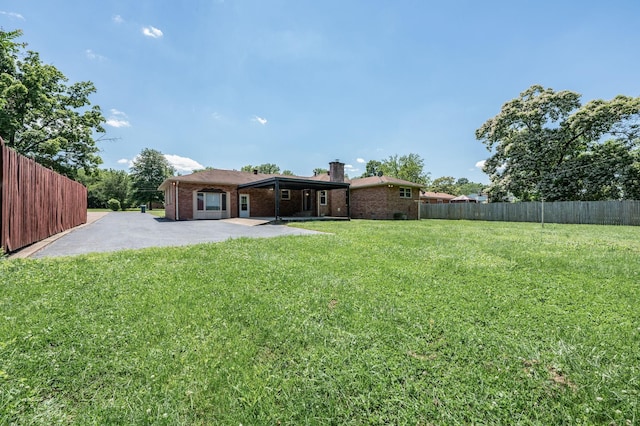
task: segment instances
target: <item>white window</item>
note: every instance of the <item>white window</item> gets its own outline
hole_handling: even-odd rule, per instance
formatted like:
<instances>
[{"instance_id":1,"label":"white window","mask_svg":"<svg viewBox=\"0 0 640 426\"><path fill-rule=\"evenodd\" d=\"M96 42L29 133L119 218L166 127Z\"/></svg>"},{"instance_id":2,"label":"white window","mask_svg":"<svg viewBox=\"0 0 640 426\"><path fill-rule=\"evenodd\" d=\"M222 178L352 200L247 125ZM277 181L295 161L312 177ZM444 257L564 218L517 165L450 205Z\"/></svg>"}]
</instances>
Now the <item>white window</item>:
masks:
<instances>
[{"instance_id":1,"label":"white window","mask_svg":"<svg viewBox=\"0 0 640 426\"><path fill-rule=\"evenodd\" d=\"M290 191L289 189L282 189L281 192L281 199L284 200L290 200L291 196Z\"/></svg>"},{"instance_id":2,"label":"white window","mask_svg":"<svg viewBox=\"0 0 640 426\"><path fill-rule=\"evenodd\" d=\"M319 204L322 205L327 205L327 191L322 190L324 191L319 191Z\"/></svg>"},{"instance_id":3,"label":"white window","mask_svg":"<svg viewBox=\"0 0 640 426\"><path fill-rule=\"evenodd\" d=\"M220 193L198 192L197 195L197 210L200 211L226 211L226 193Z\"/></svg>"},{"instance_id":4,"label":"white window","mask_svg":"<svg viewBox=\"0 0 640 426\"><path fill-rule=\"evenodd\" d=\"M401 187L399 188L400 192L400 198L412 198L411 189L410 187Z\"/></svg>"}]
</instances>

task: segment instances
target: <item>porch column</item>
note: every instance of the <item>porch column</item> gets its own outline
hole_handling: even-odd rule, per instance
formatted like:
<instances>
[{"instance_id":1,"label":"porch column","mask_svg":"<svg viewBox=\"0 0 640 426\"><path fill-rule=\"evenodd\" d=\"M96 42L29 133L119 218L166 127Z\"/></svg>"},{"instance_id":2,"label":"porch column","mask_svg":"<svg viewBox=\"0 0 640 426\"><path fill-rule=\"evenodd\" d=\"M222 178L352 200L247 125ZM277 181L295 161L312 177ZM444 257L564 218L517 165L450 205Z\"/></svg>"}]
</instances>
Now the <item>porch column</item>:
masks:
<instances>
[{"instance_id":1,"label":"porch column","mask_svg":"<svg viewBox=\"0 0 640 426\"><path fill-rule=\"evenodd\" d=\"M279 180L275 179L274 191L275 203L275 219L278 220L280 215L280 189Z\"/></svg>"}]
</instances>

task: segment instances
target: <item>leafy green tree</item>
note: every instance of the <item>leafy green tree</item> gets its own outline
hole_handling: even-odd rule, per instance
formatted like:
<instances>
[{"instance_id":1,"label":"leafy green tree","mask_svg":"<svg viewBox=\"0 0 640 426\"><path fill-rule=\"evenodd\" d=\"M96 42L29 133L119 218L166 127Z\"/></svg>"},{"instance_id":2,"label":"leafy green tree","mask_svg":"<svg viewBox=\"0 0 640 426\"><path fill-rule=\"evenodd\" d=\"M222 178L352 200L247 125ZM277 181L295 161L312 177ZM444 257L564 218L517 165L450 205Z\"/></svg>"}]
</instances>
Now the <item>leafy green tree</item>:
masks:
<instances>
[{"instance_id":1,"label":"leafy green tree","mask_svg":"<svg viewBox=\"0 0 640 426\"><path fill-rule=\"evenodd\" d=\"M88 208L106 208L106 201L109 199L104 197L102 183L102 175L103 170L98 170L88 175L83 169L80 169L76 178L77 181L83 184L87 188Z\"/></svg>"},{"instance_id":2,"label":"leafy green tree","mask_svg":"<svg viewBox=\"0 0 640 426\"><path fill-rule=\"evenodd\" d=\"M99 106L91 106L89 96L97 90L90 81L67 84L68 79L56 67L42 63L38 53L31 51L21 52L27 45L14 41L23 34L20 30L8 32L0 30L0 133L10 147L43 165L72 178L76 178L79 168L91 173L102 161L98 154L99 150L93 137L95 132L104 133L102 125L105 121Z\"/></svg>"},{"instance_id":3,"label":"leafy green tree","mask_svg":"<svg viewBox=\"0 0 640 426\"><path fill-rule=\"evenodd\" d=\"M131 188L131 184L129 174L123 170L108 169L102 173L103 178L102 183L104 197L108 199L117 199L124 210L129 204L129 199Z\"/></svg>"},{"instance_id":4,"label":"leafy green tree","mask_svg":"<svg viewBox=\"0 0 640 426\"><path fill-rule=\"evenodd\" d=\"M289 176L294 176L294 173L290 170L287 169L287 170L282 171L282 175Z\"/></svg>"},{"instance_id":5,"label":"leafy green tree","mask_svg":"<svg viewBox=\"0 0 640 426\"><path fill-rule=\"evenodd\" d=\"M450 176L445 176L437 178L432 181L430 186L428 187L430 191L437 192L445 193L455 195L458 193L458 188L455 182L455 178Z\"/></svg>"},{"instance_id":6,"label":"leafy green tree","mask_svg":"<svg viewBox=\"0 0 640 426\"><path fill-rule=\"evenodd\" d=\"M451 193L455 195L459 195L478 194L483 193L485 185L481 183L472 182L465 178L459 178L456 182L456 193Z\"/></svg>"},{"instance_id":7,"label":"leafy green tree","mask_svg":"<svg viewBox=\"0 0 640 426\"><path fill-rule=\"evenodd\" d=\"M364 178L373 176L377 176L379 173L383 173L382 166L382 162L377 160L369 160L366 165L365 171L362 175L361 177Z\"/></svg>"},{"instance_id":8,"label":"leafy green tree","mask_svg":"<svg viewBox=\"0 0 640 426\"><path fill-rule=\"evenodd\" d=\"M429 174L424 172L424 160L417 154L411 153L411 154L400 156L394 155L383 161L380 168L384 175L390 176L416 183L428 186L430 179Z\"/></svg>"},{"instance_id":9,"label":"leafy green tree","mask_svg":"<svg viewBox=\"0 0 640 426\"><path fill-rule=\"evenodd\" d=\"M314 176L316 176L323 175L328 173L328 169L324 168L315 168L313 171Z\"/></svg>"},{"instance_id":10,"label":"leafy green tree","mask_svg":"<svg viewBox=\"0 0 640 426\"><path fill-rule=\"evenodd\" d=\"M133 161L130 175L132 191L132 199L135 203L144 204L148 204L151 210L153 202L164 202L164 193L157 189L165 179L175 174L175 170L160 151L153 149L145 148L141 152Z\"/></svg>"},{"instance_id":11,"label":"leafy green tree","mask_svg":"<svg viewBox=\"0 0 640 426\"><path fill-rule=\"evenodd\" d=\"M196 173L204 171L213 170L215 170L215 168L210 166L206 166L205 168L201 169L196 169L192 170L192 173Z\"/></svg>"},{"instance_id":12,"label":"leafy green tree","mask_svg":"<svg viewBox=\"0 0 640 426\"><path fill-rule=\"evenodd\" d=\"M280 174L280 168L276 164L266 163L258 166L247 165L242 167L240 171L247 172L252 172L256 169L259 173L270 174Z\"/></svg>"},{"instance_id":13,"label":"leafy green tree","mask_svg":"<svg viewBox=\"0 0 640 426\"><path fill-rule=\"evenodd\" d=\"M117 199L124 210L131 202L130 197L131 185L130 178L127 172L123 170L106 169L100 169L90 175L87 174L81 169L76 179L87 187L88 199L88 207L93 208L104 208L108 206L108 199Z\"/></svg>"},{"instance_id":14,"label":"leafy green tree","mask_svg":"<svg viewBox=\"0 0 640 426\"><path fill-rule=\"evenodd\" d=\"M482 142L492 154L485 164L484 171L489 174L491 182L488 191L492 199L504 199L510 193L522 200L535 200L543 198L547 200L599 199L606 197L615 197L613 188L626 183L603 178L603 168L633 169L623 161L638 144L640 133L640 98L618 96L609 101L595 100L584 105L580 104L580 95L570 91L557 92L535 85L521 93L519 97L504 104L499 114L485 122L476 132L476 138ZM621 149L628 151L626 156L619 156L621 163L611 162L609 156ZM602 147L602 141L605 137L618 142L617 146ZM587 167L584 163L588 159L597 159L600 166Z\"/></svg>"}]
</instances>

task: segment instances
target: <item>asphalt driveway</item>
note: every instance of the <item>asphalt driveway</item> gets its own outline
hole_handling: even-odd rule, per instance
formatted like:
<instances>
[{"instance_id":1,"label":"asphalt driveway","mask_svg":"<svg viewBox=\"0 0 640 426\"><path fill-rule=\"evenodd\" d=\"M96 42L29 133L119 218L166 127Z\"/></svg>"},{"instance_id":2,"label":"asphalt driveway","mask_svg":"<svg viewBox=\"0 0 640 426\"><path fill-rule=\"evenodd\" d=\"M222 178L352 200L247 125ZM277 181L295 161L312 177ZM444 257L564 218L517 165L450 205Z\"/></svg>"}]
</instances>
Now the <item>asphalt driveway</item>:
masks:
<instances>
[{"instance_id":1,"label":"asphalt driveway","mask_svg":"<svg viewBox=\"0 0 640 426\"><path fill-rule=\"evenodd\" d=\"M150 214L130 212L111 212L88 224L77 228L57 238L29 257L33 258L54 257L76 255L94 252L107 252L128 249L137 249L150 247L179 246L211 242L218 242L233 238L247 237L252 238L266 238L287 235L304 235L315 234L319 232L289 227L284 225L269 225L250 226L251 221L232 220L171 221L158 218Z\"/></svg>"}]
</instances>

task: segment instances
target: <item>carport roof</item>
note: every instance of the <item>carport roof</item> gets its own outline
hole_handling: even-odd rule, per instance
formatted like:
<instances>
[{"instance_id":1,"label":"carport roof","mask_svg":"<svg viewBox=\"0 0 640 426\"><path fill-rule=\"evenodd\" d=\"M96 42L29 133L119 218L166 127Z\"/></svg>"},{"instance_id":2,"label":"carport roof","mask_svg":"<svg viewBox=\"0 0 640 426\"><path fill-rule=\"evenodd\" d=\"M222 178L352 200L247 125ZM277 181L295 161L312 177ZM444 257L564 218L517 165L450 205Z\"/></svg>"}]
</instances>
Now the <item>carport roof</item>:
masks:
<instances>
[{"instance_id":1,"label":"carport roof","mask_svg":"<svg viewBox=\"0 0 640 426\"><path fill-rule=\"evenodd\" d=\"M309 189L320 190L341 189L339 188L347 189L350 185L349 183L335 182L330 182L311 179L286 177L282 176L275 176L253 182L238 185L238 189L249 188L269 188L274 187L277 185L279 189L289 189L296 190Z\"/></svg>"}]
</instances>

